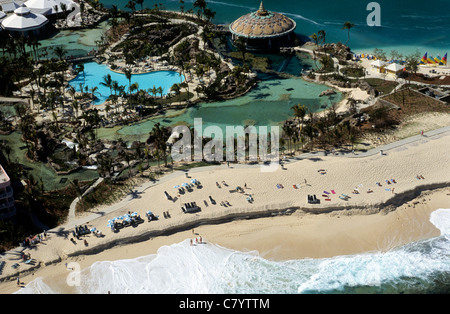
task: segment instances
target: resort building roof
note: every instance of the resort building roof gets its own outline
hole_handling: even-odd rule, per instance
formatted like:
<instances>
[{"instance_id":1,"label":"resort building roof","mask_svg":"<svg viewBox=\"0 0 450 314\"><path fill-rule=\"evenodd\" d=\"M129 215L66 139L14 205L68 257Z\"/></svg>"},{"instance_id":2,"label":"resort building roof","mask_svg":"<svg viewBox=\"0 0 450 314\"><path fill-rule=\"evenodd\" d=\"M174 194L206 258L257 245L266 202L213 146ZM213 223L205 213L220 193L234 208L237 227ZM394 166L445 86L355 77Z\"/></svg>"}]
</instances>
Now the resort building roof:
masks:
<instances>
[{"instance_id":1,"label":"resort building roof","mask_svg":"<svg viewBox=\"0 0 450 314\"><path fill-rule=\"evenodd\" d=\"M15 1L10 1L4 2L6 1L0 1L0 4L2 8L2 11L6 13L13 12L13 11L21 6L21 4L20 4Z\"/></svg>"},{"instance_id":2,"label":"resort building roof","mask_svg":"<svg viewBox=\"0 0 450 314\"><path fill-rule=\"evenodd\" d=\"M44 25L48 23L48 19L41 14L37 13L33 13L29 8L25 7L20 7L13 11L15 13L7 17L1 21L1 25L5 30L12 31L17 31L22 32L26 31L33 30L43 27Z\"/></svg>"},{"instance_id":3,"label":"resort building roof","mask_svg":"<svg viewBox=\"0 0 450 314\"><path fill-rule=\"evenodd\" d=\"M371 65L371 66L376 67L382 67L386 65L388 63L384 61L378 59L378 60L372 62Z\"/></svg>"},{"instance_id":4,"label":"resort building roof","mask_svg":"<svg viewBox=\"0 0 450 314\"><path fill-rule=\"evenodd\" d=\"M74 2L70 0L28 0L23 4L27 7L33 10L33 12L38 12L44 15L54 14L63 12L62 7L61 9L61 4L65 4L67 9L67 10L71 10Z\"/></svg>"},{"instance_id":5,"label":"resort building roof","mask_svg":"<svg viewBox=\"0 0 450 314\"><path fill-rule=\"evenodd\" d=\"M386 67L386 70L393 72L398 72L403 70L404 68L404 66L402 66L396 63L391 63L390 65Z\"/></svg>"},{"instance_id":6,"label":"resort building roof","mask_svg":"<svg viewBox=\"0 0 450 314\"><path fill-rule=\"evenodd\" d=\"M296 26L296 22L282 14L269 11L264 8L263 2L261 2L259 10L242 16L232 23L229 28L232 33L237 36L254 39L273 38L285 36L295 30Z\"/></svg>"}]
</instances>

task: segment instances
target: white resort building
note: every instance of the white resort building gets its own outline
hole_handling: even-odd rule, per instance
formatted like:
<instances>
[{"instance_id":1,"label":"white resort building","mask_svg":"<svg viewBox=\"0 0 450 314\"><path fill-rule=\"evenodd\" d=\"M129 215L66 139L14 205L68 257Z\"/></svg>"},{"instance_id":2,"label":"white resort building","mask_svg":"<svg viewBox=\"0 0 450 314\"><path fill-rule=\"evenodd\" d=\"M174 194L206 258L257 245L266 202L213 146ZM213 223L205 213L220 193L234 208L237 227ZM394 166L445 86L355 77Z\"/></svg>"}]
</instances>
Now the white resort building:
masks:
<instances>
[{"instance_id":1,"label":"white resort building","mask_svg":"<svg viewBox=\"0 0 450 314\"><path fill-rule=\"evenodd\" d=\"M9 177L1 165L0 166L0 220L10 218L16 215L16 211L14 199L13 194L13 190L11 186L10 179Z\"/></svg>"},{"instance_id":2,"label":"white resort building","mask_svg":"<svg viewBox=\"0 0 450 314\"><path fill-rule=\"evenodd\" d=\"M8 31L13 34L19 34L28 35L32 34L37 35L43 30L45 25L48 23L48 19L44 15L37 13L33 13L29 8L25 7L20 7L14 10L14 14L8 16L1 21L1 25L4 30Z\"/></svg>"},{"instance_id":3,"label":"white resort building","mask_svg":"<svg viewBox=\"0 0 450 314\"><path fill-rule=\"evenodd\" d=\"M55 21L59 14L68 13L72 11L76 8L76 3L71 0L32 0L24 1L0 0L1 11L0 9L0 18L1 30L5 30L14 35L38 35L45 31L46 27L50 21Z\"/></svg>"}]
</instances>

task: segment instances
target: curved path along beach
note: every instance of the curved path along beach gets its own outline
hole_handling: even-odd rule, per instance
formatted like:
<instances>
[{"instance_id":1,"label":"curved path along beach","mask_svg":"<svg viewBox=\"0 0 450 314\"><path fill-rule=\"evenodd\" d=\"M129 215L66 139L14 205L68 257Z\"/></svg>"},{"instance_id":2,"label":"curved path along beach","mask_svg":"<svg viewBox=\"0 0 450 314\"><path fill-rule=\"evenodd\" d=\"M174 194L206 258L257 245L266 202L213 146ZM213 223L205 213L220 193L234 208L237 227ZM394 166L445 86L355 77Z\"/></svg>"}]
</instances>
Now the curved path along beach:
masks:
<instances>
[{"instance_id":1,"label":"curved path along beach","mask_svg":"<svg viewBox=\"0 0 450 314\"><path fill-rule=\"evenodd\" d=\"M223 165L192 169L188 172L173 172L155 183L144 184L119 203L82 217L74 217L63 226L48 231L48 239L31 249L18 248L6 253L2 258L7 264L0 279L8 279L0 285L0 291L13 291L18 288L9 281L15 279L19 271L29 275L29 281L46 272L66 274L64 263L71 260L85 261L85 265L106 258L128 258L127 253L142 254L151 248L150 252L155 252L161 246L194 236L192 228L211 242L240 249L253 249L249 240L259 241L260 254L276 259L310 257L388 249L418 238L430 237L438 231L429 226L429 213L437 207L419 211L420 205L413 200L423 191L441 190L440 200L431 206L444 206L449 202L450 170L450 132L448 127L407 139L357 155L352 154L346 155L304 154L284 162L275 172L262 172L259 165ZM107 227L108 220L131 211L137 213L146 221L134 227L126 227L115 233ZM98 238L91 234L73 243L70 239L75 225L86 225L102 231L104 237ZM173 187L196 178L201 184L201 188L194 187L192 191L182 195ZM180 207L187 202L194 202L201 207L201 211L190 214L184 214ZM23 264L19 256L22 251L29 253L35 262L33 266ZM144 214L149 210L160 218L156 221L148 222ZM306 196L315 194L321 204L309 204ZM417 234L410 230L407 236L399 234L400 228L418 229ZM235 220L259 217L268 217L260 220ZM21 264L17 270L10 267L15 263ZM165 190L174 200L168 200L164 194ZM388 233L382 240L379 236L382 232ZM99 255L115 250L113 255ZM238 186L243 188L243 192L234 191ZM254 200L251 204L247 199L250 194ZM209 196L215 200L216 204L211 204ZM220 206L221 202L228 202L228 206ZM343 194L349 197L345 200L340 198ZM170 214L170 218L165 218L165 212ZM387 238L395 231L395 237ZM363 217L371 216L370 222ZM352 193L356 188L360 194ZM300 233L310 230L308 235ZM82 244L85 238L89 244ZM289 213L280 217L272 216ZM347 241L347 247L341 241ZM390 219L388 224L384 219Z\"/></svg>"}]
</instances>

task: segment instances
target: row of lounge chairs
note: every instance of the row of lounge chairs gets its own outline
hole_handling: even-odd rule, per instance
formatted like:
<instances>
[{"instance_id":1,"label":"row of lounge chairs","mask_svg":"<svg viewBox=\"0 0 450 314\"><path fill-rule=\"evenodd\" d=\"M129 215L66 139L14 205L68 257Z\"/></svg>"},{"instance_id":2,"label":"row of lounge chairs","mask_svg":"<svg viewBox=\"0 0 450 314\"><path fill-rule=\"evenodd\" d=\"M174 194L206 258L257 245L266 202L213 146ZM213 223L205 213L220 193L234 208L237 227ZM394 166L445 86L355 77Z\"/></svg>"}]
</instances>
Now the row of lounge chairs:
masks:
<instances>
[{"instance_id":1,"label":"row of lounge chairs","mask_svg":"<svg viewBox=\"0 0 450 314\"><path fill-rule=\"evenodd\" d=\"M308 203L311 204L320 204L320 199L317 199L316 195L315 194L311 195L308 194L307 199Z\"/></svg>"},{"instance_id":2,"label":"row of lounge chairs","mask_svg":"<svg viewBox=\"0 0 450 314\"><path fill-rule=\"evenodd\" d=\"M75 226L75 230L73 231L72 232L74 237L79 238L81 236L86 235L91 233L91 232L87 226L87 225L83 226Z\"/></svg>"},{"instance_id":3,"label":"row of lounge chairs","mask_svg":"<svg viewBox=\"0 0 450 314\"><path fill-rule=\"evenodd\" d=\"M145 221L139 216L135 217L133 217L129 220L123 220L122 222L116 221L114 223L114 229L116 230L121 229L125 227L134 226L137 224L143 223Z\"/></svg>"},{"instance_id":4,"label":"row of lounge chairs","mask_svg":"<svg viewBox=\"0 0 450 314\"><path fill-rule=\"evenodd\" d=\"M199 206L195 203L197 202L193 202L189 203L185 203L181 208L184 213L193 213L197 212L201 210Z\"/></svg>"}]
</instances>

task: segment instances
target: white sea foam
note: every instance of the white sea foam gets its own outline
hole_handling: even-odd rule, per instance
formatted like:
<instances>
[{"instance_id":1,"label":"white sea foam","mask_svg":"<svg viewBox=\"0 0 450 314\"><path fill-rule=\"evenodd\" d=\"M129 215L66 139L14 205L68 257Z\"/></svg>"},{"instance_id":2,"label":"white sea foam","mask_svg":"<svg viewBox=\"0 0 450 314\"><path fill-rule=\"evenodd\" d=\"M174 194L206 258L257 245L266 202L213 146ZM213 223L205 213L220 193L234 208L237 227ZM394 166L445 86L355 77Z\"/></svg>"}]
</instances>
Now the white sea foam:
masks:
<instances>
[{"instance_id":1,"label":"white sea foam","mask_svg":"<svg viewBox=\"0 0 450 314\"><path fill-rule=\"evenodd\" d=\"M432 211L430 218L430 222L434 225L440 230L442 235L450 235L450 209L439 209L433 212Z\"/></svg>"},{"instance_id":2,"label":"white sea foam","mask_svg":"<svg viewBox=\"0 0 450 314\"><path fill-rule=\"evenodd\" d=\"M333 291L339 291L345 287L353 287L362 286L379 287L382 283L399 281L403 278L417 278L425 280L434 273L450 272L449 254L450 250L450 240L446 237L450 229L450 209L439 209L432 213L430 220L442 232L442 236L424 241L409 244L391 251L361 254L323 259L304 259L279 262L267 260L259 256L258 252L240 252L209 243L191 246L189 239L173 245L161 247L156 254L125 260L96 262L92 266L81 271L81 284L78 288L79 293L148 293L304 293L311 293ZM19 293L57 293L50 285L38 278Z\"/></svg>"}]
</instances>

